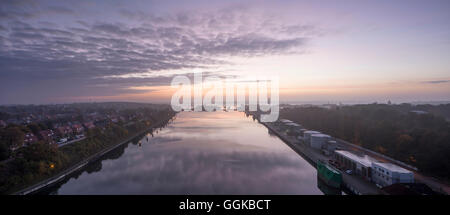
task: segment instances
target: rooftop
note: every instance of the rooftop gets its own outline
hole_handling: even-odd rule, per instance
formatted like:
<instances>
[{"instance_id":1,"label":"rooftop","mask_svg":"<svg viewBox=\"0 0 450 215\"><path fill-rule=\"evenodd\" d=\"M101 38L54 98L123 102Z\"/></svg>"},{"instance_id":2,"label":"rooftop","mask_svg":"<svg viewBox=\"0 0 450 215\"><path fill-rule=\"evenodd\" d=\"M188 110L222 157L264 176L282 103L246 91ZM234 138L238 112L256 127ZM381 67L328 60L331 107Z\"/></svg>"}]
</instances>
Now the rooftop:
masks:
<instances>
[{"instance_id":1,"label":"rooftop","mask_svg":"<svg viewBox=\"0 0 450 215\"><path fill-rule=\"evenodd\" d=\"M377 160L367 155L357 155L352 153L348 151L342 150L338 150L334 152L337 153L349 159L361 164L362 165L366 167L370 167L372 166L372 162L378 162Z\"/></svg>"},{"instance_id":2,"label":"rooftop","mask_svg":"<svg viewBox=\"0 0 450 215\"><path fill-rule=\"evenodd\" d=\"M296 123L290 122L284 124L287 124L285 125L291 126L300 127L300 125Z\"/></svg>"},{"instance_id":3,"label":"rooftop","mask_svg":"<svg viewBox=\"0 0 450 215\"><path fill-rule=\"evenodd\" d=\"M315 137L322 137L329 138L332 136L320 133L316 134L313 134L310 136Z\"/></svg>"},{"instance_id":4,"label":"rooftop","mask_svg":"<svg viewBox=\"0 0 450 215\"><path fill-rule=\"evenodd\" d=\"M391 163L385 163L377 162L373 162L377 165L389 170L393 172L410 173L412 172L401 167Z\"/></svg>"},{"instance_id":5,"label":"rooftop","mask_svg":"<svg viewBox=\"0 0 450 215\"><path fill-rule=\"evenodd\" d=\"M317 131L307 130L309 131L304 131L304 134L319 134L321 133Z\"/></svg>"}]
</instances>

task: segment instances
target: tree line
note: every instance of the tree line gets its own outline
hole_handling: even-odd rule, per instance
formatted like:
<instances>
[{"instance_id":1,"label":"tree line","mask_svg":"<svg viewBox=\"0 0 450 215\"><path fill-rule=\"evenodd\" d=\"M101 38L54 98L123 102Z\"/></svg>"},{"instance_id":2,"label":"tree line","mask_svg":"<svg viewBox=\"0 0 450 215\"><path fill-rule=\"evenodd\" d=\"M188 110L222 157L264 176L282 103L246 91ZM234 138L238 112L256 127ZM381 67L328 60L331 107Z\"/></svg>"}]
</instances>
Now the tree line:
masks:
<instances>
[{"instance_id":1,"label":"tree line","mask_svg":"<svg viewBox=\"0 0 450 215\"><path fill-rule=\"evenodd\" d=\"M86 132L86 138L78 142L61 147L41 141L19 149L15 151L12 161L0 163L0 193L9 193L39 182L54 175L99 152L104 149L115 145L147 129L152 125L158 123L162 126L168 122L175 114L173 111L167 109L158 111L142 119L134 121L134 123L128 125L111 123L102 128L98 127L90 129ZM19 136L11 134L12 137L21 139ZM5 136L1 137L4 144L6 140ZM17 140L11 140L12 143Z\"/></svg>"},{"instance_id":2,"label":"tree line","mask_svg":"<svg viewBox=\"0 0 450 215\"><path fill-rule=\"evenodd\" d=\"M318 107L304 107L298 106L281 110L280 117L289 119L299 123L309 129L319 131L381 153L417 167L421 171L441 178L450 179L450 124L444 116L430 113L418 114L410 111L412 105L397 105L370 104L366 105L338 106L329 109ZM445 113L449 111L442 110L443 107L450 109L450 106L442 106L440 111Z\"/></svg>"}]
</instances>

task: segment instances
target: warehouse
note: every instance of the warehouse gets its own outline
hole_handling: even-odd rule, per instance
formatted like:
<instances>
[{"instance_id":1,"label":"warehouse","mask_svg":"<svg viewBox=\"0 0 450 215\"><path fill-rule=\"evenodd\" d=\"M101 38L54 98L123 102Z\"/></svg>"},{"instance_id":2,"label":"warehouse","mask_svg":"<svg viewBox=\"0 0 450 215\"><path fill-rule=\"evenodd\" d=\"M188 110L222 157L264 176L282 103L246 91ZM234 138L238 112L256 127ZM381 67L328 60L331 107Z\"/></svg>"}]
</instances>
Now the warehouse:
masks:
<instances>
[{"instance_id":1,"label":"warehouse","mask_svg":"<svg viewBox=\"0 0 450 215\"><path fill-rule=\"evenodd\" d=\"M357 155L345 150L338 150L336 151L335 152L335 158L341 165L345 170L351 170L353 175L354 174L359 175L363 177L365 179L371 181L372 173L371 171L372 167L372 163L378 161L373 158L367 155Z\"/></svg>"},{"instance_id":2,"label":"warehouse","mask_svg":"<svg viewBox=\"0 0 450 215\"><path fill-rule=\"evenodd\" d=\"M380 185L384 187L385 186L387 186L398 183L414 183L414 176L413 172L410 171L391 163L372 162L372 167L372 179L375 183Z\"/></svg>"},{"instance_id":3,"label":"warehouse","mask_svg":"<svg viewBox=\"0 0 450 215\"><path fill-rule=\"evenodd\" d=\"M323 134L312 134L310 138L310 146L313 148L318 149L322 149L322 145L323 146L329 141L331 137L329 135Z\"/></svg>"},{"instance_id":4,"label":"warehouse","mask_svg":"<svg viewBox=\"0 0 450 215\"><path fill-rule=\"evenodd\" d=\"M317 131L313 131L309 130L311 131L304 131L303 134L304 142L308 145L310 145L311 135L315 134L319 134L321 133Z\"/></svg>"}]
</instances>

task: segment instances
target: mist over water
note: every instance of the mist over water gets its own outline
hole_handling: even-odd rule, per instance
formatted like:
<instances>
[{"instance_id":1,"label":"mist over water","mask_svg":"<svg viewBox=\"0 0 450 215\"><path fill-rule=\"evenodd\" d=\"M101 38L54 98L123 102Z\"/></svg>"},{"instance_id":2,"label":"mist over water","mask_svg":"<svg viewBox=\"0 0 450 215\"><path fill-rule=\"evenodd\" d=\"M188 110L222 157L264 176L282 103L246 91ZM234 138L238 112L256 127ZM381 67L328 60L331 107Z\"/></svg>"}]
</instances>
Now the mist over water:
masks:
<instances>
[{"instance_id":1,"label":"mist over water","mask_svg":"<svg viewBox=\"0 0 450 215\"><path fill-rule=\"evenodd\" d=\"M315 168L305 161L277 137L269 134L268 129L240 112L182 112L177 115L175 120L166 127L151 135L144 136L141 140L141 144L129 144L123 147L113 159L107 158L90 167L79 176L70 179L59 187L53 189L52 194L323 194L318 188Z\"/></svg>"}]
</instances>

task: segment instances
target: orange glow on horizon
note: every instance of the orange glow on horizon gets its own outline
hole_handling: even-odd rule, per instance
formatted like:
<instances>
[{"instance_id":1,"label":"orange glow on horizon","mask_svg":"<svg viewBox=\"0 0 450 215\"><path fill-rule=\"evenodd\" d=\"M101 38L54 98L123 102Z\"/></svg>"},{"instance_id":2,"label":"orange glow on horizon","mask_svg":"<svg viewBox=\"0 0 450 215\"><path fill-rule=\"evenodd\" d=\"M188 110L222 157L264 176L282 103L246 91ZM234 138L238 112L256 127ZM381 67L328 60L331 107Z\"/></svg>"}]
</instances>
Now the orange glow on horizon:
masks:
<instances>
[{"instance_id":1,"label":"orange glow on horizon","mask_svg":"<svg viewBox=\"0 0 450 215\"><path fill-rule=\"evenodd\" d=\"M388 98L392 96L409 95L427 95L438 94L444 92L450 92L450 83L444 83L434 84L426 83L422 80L382 83L373 83L361 84L357 82L348 83L342 82L333 82L329 84L302 86L283 87L280 83L281 88L279 89L280 99L285 98L306 98L311 99L317 96L335 98L334 100L338 100L342 98L362 96L384 96ZM71 97L70 99L76 101L128 101L169 103L172 96L178 89L165 84L165 86L133 86L126 89L138 91L135 93L127 93L109 96L93 96ZM205 88L202 94L204 95L211 89ZM68 98L66 97L61 99L67 100ZM248 90L245 95L248 96ZM193 97L193 90L191 94Z\"/></svg>"}]
</instances>

